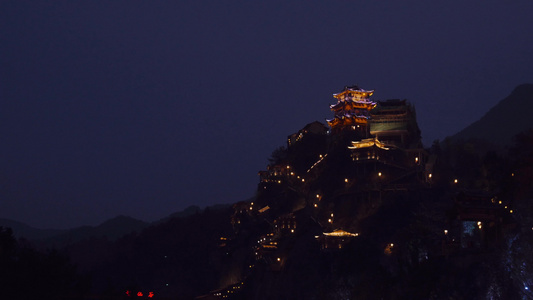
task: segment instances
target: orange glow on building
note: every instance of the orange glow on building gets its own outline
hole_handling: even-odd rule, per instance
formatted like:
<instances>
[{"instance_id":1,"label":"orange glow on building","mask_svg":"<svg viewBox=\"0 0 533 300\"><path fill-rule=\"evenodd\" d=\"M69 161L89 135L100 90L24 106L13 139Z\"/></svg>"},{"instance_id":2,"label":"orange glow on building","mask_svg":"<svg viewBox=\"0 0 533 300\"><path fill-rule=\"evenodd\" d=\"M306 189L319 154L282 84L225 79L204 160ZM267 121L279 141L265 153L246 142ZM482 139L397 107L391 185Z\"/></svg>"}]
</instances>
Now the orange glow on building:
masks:
<instances>
[{"instance_id":1,"label":"orange glow on building","mask_svg":"<svg viewBox=\"0 0 533 300\"><path fill-rule=\"evenodd\" d=\"M342 92L332 95L339 101L335 104L330 106L330 109L334 112L335 116L332 120L327 120L328 124L332 129L334 131L339 131L348 128L355 130L362 130L366 136L367 135L368 127L368 121L370 117L370 110L376 106L376 103L369 100L374 91L370 91L364 90L355 85L353 86L345 86Z\"/></svg>"}]
</instances>

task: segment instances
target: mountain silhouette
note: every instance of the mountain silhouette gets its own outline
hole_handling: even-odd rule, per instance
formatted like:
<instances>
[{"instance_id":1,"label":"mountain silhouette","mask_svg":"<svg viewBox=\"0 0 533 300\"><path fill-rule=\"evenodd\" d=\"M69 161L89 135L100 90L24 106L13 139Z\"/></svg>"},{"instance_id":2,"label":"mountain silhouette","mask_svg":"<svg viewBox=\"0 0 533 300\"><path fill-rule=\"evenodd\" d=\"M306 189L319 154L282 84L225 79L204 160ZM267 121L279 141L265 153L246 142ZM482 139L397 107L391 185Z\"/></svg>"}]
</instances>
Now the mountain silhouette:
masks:
<instances>
[{"instance_id":1,"label":"mountain silhouette","mask_svg":"<svg viewBox=\"0 0 533 300\"><path fill-rule=\"evenodd\" d=\"M503 146L511 144L513 137L517 134L533 127L533 120L531 113L533 106L533 84L523 84L516 87L509 96L502 100L492 108L481 118L451 137L454 140L467 140L472 139L485 140L493 144Z\"/></svg>"}]
</instances>

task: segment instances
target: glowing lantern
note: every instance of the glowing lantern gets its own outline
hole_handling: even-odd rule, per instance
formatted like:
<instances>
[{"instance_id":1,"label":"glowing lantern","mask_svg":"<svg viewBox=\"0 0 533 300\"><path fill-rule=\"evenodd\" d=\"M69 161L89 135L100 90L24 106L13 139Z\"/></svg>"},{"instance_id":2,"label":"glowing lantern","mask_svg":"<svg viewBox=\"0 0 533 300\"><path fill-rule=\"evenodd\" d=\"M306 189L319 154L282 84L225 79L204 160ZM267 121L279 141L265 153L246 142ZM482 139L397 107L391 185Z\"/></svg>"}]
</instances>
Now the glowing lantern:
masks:
<instances>
[{"instance_id":1,"label":"glowing lantern","mask_svg":"<svg viewBox=\"0 0 533 300\"><path fill-rule=\"evenodd\" d=\"M149 292L148 296L149 298L153 298L154 294L153 292Z\"/></svg>"},{"instance_id":2,"label":"glowing lantern","mask_svg":"<svg viewBox=\"0 0 533 300\"><path fill-rule=\"evenodd\" d=\"M137 294L138 297L142 297L143 295L143 293L139 291Z\"/></svg>"}]
</instances>

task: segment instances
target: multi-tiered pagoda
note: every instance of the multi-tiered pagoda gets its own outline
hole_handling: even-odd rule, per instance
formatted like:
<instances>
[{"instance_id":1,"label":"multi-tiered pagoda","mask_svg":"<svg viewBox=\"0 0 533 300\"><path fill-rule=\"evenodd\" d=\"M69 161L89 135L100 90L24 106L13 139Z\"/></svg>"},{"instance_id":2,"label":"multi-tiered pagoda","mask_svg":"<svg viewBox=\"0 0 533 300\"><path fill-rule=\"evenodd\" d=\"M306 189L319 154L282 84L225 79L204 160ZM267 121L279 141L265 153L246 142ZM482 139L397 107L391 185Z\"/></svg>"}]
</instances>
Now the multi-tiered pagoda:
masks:
<instances>
[{"instance_id":1,"label":"multi-tiered pagoda","mask_svg":"<svg viewBox=\"0 0 533 300\"><path fill-rule=\"evenodd\" d=\"M335 104L330 106L335 115L333 119L327 121L332 130L333 133L339 132L348 129L361 134L361 137L369 137L369 128L370 110L376 106L376 103L369 100L370 96L375 92L372 90L364 90L355 85L353 86L345 86L342 92L332 95L339 101Z\"/></svg>"}]
</instances>

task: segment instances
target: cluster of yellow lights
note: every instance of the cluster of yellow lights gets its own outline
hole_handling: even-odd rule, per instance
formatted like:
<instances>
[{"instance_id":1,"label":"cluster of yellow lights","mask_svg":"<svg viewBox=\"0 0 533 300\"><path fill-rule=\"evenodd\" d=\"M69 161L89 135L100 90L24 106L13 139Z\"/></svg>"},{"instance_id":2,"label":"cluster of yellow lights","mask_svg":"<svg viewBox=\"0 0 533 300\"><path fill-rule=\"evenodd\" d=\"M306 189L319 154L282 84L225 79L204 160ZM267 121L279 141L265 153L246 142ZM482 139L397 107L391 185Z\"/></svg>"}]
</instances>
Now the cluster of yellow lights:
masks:
<instances>
[{"instance_id":1,"label":"cluster of yellow lights","mask_svg":"<svg viewBox=\"0 0 533 300\"><path fill-rule=\"evenodd\" d=\"M359 233L352 233L339 229L328 233L324 232L323 235L329 236L346 237L355 237L359 236Z\"/></svg>"},{"instance_id":2,"label":"cluster of yellow lights","mask_svg":"<svg viewBox=\"0 0 533 300\"><path fill-rule=\"evenodd\" d=\"M482 223L483 222L479 221L477 223L478 228L481 229L482 229Z\"/></svg>"},{"instance_id":3,"label":"cluster of yellow lights","mask_svg":"<svg viewBox=\"0 0 533 300\"><path fill-rule=\"evenodd\" d=\"M319 156L319 160L314 163L307 171L307 173L308 173L321 162L323 161L323 159L328 155L326 154L324 155L320 154Z\"/></svg>"}]
</instances>

